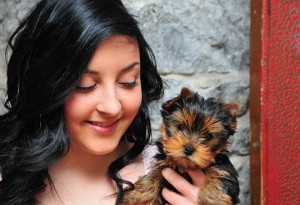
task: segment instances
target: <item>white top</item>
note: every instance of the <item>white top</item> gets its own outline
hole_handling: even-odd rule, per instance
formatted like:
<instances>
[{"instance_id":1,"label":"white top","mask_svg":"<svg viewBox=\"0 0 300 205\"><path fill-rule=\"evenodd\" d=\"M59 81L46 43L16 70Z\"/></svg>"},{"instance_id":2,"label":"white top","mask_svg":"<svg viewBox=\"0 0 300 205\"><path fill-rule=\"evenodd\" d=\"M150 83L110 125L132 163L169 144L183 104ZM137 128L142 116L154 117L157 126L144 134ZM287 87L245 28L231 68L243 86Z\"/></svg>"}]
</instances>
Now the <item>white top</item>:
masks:
<instances>
[{"instance_id":1,"label":"white top","mask_svg":"<svg viewBox=\"0 0 300 205\"><path fill-rule=\"evenodd\" d=\"M151 163L152 163L154 159L155 161L154 157L158 152L157 147L154 145L147 145L142 153L143 163L144 163L145 173L147 174L150 170Z\"/></svg>"}]
</instances>

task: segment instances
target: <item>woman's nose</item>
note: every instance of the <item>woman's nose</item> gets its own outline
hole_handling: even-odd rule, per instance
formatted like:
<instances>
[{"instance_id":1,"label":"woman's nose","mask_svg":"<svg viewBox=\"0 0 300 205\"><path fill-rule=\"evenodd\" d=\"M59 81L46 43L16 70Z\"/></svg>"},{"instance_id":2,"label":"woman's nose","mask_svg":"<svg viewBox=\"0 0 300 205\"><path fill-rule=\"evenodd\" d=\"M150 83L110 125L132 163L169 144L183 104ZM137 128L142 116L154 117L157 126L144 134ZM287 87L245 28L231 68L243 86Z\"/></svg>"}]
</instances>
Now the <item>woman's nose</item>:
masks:
<instances>
[{"instance_id":1,"label":"woman's nose","mask_svg":"<svg viewBox=\"0 0 300 205\"><path fill-rule=\"evenodd\" d=\"M97 110L102 113L105 113L112 116L119 114L119 113L121 109L121 105L120 101L118 97L117 91L114 89L110 89L102 92L101 99L100 99L98 104L97 105Z\"/></svg>"}]
</instances>

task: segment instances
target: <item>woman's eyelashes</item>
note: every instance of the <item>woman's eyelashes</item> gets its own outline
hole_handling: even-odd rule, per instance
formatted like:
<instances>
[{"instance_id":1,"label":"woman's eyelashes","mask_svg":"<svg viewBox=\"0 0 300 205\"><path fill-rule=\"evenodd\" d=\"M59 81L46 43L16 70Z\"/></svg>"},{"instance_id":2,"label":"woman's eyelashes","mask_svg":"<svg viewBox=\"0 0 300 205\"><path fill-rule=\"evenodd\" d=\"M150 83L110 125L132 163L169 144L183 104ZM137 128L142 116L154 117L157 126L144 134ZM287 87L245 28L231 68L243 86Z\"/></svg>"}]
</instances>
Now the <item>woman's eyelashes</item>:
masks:
<instances>
[{"instance_id":1,"label":"woman's eyelashes","mask_svg":"<svg viewBox=\"0 0 300 205\"><path fill-rule=\"evenodd\" d=\"M97 86L96 82L95 84L94 84L90 86L77 86L76 89L77 92L86 93L93 91ZM117 84L121 85L126 88L132 88L138 85L138 82L136 81L132 81L134 82L121 82Z\"/></svg>"},{"instance_id":2,"label":"woman's eyelashes","mask_svg":"<svg viewBox=\"0 0 300 205\"><path fill-rule=\"evenodd\" d=\"M122 82L118 84L125 86L123 87L131 88L137 86L137 81L136 80L132 82Z\"/></svg>"},{"instance_id":3,"label":"woman's eyelashes","mask_svg":"<svg viewBox=\"0 0 300 205\"><path fill-rule=\"evenodd\" d=\"M91 86L77 86L76 89L77 92L85 93L90 92L94 90L96 88L97 84L95 84Z\"/></svg>"}]
</instances>

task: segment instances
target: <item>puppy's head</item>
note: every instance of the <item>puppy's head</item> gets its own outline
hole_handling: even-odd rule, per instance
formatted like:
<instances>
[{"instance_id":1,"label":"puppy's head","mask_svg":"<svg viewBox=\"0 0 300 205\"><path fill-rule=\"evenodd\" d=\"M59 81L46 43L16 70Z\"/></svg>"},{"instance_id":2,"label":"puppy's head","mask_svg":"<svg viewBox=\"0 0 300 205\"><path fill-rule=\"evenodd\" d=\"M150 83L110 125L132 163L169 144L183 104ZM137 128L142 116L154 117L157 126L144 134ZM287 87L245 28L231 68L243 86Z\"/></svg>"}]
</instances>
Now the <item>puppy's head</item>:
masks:
<instances>
[{"instance_id":1,"label":"puppy's head","mask_svg":"<svg viewBox=\"0 0 300 205\"><path fill-rule=\"evenodd\" d=\"M161 141L163 148L168 160L177 165L182 169L190 169L205 168L215 161L216 154L227 151L227 141L230 135L234 134L237 124L236 118L238 106L235 104L225 104L218 102L213 98L205 99L198 94L191 91L187 88L182 88L180 95L166 102L162 106L161 114L162 116L161 137Z\"/></svg>"}]
</instances>

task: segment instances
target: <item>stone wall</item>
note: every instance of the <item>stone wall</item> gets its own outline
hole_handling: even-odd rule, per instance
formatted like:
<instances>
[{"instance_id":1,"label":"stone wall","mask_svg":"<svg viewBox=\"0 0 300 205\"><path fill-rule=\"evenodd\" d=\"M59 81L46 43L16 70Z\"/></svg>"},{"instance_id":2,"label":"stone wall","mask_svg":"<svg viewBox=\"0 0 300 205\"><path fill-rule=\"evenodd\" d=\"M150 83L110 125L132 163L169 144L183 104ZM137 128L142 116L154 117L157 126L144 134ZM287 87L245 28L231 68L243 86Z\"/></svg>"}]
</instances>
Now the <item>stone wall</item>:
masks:
<instances>
[{"instance_id":1,"label":"stone wall","mask_svg":"<svg viewBox=\"0 0 300 205\"><path fill-rule=\"evenodd\" d=\"M157 0L124 0L125 5L141 24L142 29L148 42L155 53L160 74L168 85L165 90L165 95L161 101L155 103L151 112L154 138L158 137L159 133L160 117L158 108L162 102L178 94L182 86L187 86L205 97L216 97L226 102L235 102L239 104L238 130L232 139L230 158L240 174L241 200L242 205L250 204L249 199L249 113L248 105L249 99L249 50L250 0ZM5 65L4 54L7 39L18 22L37 0L0 0L0 95L5 88ZM0 114L5 112L1 103Z\"/></svg>"}]
</instances>

